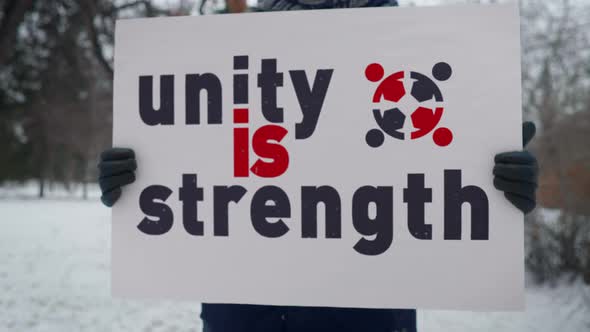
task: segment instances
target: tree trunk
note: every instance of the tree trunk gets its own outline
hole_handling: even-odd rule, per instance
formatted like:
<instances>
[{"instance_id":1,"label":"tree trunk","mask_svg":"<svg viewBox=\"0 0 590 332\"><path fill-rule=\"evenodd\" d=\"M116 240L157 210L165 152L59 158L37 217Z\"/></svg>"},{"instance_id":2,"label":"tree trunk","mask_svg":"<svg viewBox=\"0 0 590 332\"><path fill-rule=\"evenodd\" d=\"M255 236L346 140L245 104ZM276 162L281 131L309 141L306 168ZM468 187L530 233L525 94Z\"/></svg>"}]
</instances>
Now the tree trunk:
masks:
<instances>
[{"instance_id":1,"label":"tree trunk","mask_svg":"<svg viewBox=\"0 0 590 332\"><path fill-rule=\"evenodd\" d=\"M88 198L88 180L87 182L86 177L84 177L82 185L83 185L83 200L87 200Z\"/></svg>"},{"instance_id":2,"label":"tree trunk","mask_svg":"<svg viewBox=\"0 0 590 332\"><path fill-rule=\"evenodd\" d=\"M3 13L0 23L0 65L6 62L12 55L14 51L13 43L17 35L19 26L24 19L26 13L31 7L34 1L30 0L11 0L4 3L4 7L0 9Z\"/></svg>"},{"instance_id":3,"label":"tree trunk","mask_svg":"<svg viewBox=\"0 0 590 332\"><path fill-rule=\"evenodd\" d=\"M38 197L40 198L44 198L45 194L45 180L43 176L40 176L39 179L39 192Z\"/></svg>"}]
</instances>

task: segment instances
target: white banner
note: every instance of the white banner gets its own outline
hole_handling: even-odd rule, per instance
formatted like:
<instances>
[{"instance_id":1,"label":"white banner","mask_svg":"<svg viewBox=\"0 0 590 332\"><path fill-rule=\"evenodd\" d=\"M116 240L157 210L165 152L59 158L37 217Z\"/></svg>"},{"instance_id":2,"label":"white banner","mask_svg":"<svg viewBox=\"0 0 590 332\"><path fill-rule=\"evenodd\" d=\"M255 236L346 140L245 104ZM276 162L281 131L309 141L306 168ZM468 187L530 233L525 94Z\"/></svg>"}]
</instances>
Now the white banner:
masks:
<instances>
[{"instance_id":1,"label":"white banner","mask_svg":"<svg viewBox=\"0 0 590 332\"><path fill-rule=\"evenodd\" d=\"M117 22L115 57L114 108L114 146L134 148L138 161L137 182L124 188L122 197L113 209L112 289L115 296L142 298L191 299L205 302L379 308L423 308L485 310L518 310L524 307L523 216L492 185L493 158L496 153L522 149L519 21L517 4L504 5L326 10L124 20Z\"/></svg>"}]
</instances>

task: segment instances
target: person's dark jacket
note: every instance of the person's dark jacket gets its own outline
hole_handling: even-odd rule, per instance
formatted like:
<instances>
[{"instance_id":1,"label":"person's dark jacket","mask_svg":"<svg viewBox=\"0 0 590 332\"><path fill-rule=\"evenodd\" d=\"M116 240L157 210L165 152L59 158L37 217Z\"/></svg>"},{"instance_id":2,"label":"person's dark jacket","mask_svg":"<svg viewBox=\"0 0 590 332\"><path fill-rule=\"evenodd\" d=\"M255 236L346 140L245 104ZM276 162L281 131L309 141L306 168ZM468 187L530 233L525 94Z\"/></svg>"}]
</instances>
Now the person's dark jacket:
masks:
<instances>
[{"instance_id":1,"label":"person's dark jacket","mask_svg":"<svg viewBox=\"0 0 590 332\"><path fill-rule=\"evenodd\" d=\"M241 305L229 304L207 304L203 303L201 314L205 327L203 332L330 332L416 332L416 311L412 309L406 310L314 307Z\"/></svg>"}]
</instances>

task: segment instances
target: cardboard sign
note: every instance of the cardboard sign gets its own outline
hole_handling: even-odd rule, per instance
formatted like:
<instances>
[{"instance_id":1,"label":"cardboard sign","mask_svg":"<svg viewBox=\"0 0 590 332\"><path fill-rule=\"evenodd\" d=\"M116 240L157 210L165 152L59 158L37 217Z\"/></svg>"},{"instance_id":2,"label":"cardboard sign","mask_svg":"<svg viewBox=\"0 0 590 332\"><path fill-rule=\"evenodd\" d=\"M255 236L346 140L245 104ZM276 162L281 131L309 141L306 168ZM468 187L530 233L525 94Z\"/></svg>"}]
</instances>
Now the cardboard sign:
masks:
<instances>
[{"instance_id":1,"label":"cardboard sign","mask_svg":"<svg viewBox=\"0 0 590 332\"><path fill-rule=\"evenodd\" d=\"M485 310L512 310L524 308L523 215L492 187L493 158L496 153L522 149L519 26L517 5L507 5L424 8L374 8L124 20L117 23L115 57L114 146L134 148L138 160L137 181L123 189L123 196L113 209L112 286L113 295L140 298L194 299L202 302L381 308L431 308Z\"/></svg>"}]
</instances>

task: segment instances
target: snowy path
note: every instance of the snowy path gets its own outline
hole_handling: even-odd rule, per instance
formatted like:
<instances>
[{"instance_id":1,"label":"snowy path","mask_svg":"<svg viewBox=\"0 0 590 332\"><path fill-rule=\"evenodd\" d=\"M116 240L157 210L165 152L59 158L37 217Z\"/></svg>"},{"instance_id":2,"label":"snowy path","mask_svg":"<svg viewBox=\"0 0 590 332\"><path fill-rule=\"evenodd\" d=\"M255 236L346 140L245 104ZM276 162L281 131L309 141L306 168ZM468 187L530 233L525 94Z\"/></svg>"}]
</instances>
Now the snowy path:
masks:
<instances>
[{"instance_id":1,"label":"snowy path","mask_svg":"<svg viewBox=\"0 0 590 332\"><path fill-rule=\"evenodd\" d=\"M109 210L103 207L95 200L85 202L62 199L37 200L0 199L0 331L172 331L200 331L199 303L144 302L115 299L110 298L110 233ZM479 313L444 311L419 311L419 327L421 332L504 331L590 331L590 288L579 284L549 288L531 288L527 290L527 313Z\"/></svg>"}]
</instances>

